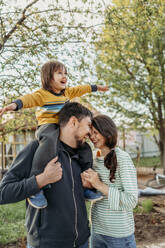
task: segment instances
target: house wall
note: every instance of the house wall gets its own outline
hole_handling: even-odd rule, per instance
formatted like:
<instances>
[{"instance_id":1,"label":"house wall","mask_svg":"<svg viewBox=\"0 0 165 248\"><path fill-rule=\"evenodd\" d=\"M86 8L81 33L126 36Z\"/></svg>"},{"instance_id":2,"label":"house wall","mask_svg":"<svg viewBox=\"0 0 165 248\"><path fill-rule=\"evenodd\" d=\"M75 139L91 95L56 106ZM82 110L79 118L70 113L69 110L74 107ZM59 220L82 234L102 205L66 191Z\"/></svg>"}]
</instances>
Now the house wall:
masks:
<instances>
[{"instance_id":1,"label":"house wall","mask_svg":"<svg viewBox=\"0 0 165 248\"><path fill-rule=\"evenodd\" d=\"M125 150L129 153L132 158L136 157L138 152L140 152L140 156L143 157L148 157L159 156L160 154L157 144L155 142L153 137L148 133L143 133L132 131L128 132L130 133L125 134ZM122 148L124 148L123 136L123 134L119 134L119 146Z\"/></svg>"}]
</instances>

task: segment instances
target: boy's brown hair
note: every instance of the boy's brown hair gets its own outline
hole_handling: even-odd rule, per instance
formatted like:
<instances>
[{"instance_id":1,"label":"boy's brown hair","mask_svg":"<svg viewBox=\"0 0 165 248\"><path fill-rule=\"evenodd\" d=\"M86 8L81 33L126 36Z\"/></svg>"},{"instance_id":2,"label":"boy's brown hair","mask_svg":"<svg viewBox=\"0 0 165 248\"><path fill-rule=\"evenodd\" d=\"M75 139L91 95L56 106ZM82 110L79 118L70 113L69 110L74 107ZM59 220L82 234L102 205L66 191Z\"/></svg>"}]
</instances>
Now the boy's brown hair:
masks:
<instances>
[{"instance_id":1,"label":"boy's brown hair","mask_svg":"<svg viewBox=\"0 0 165 248\"><path fill-rule=\"evenodd\" d=\"M65 65L60 62L52 60L50 61L49 61L42 66L41 71L41 78L42 86L44 89L49 91L52 92L51 82L53 78L54 72L58 71L56 70L64 69L67 74L67 70L65 66Z\"/></svg>"}]
</instances>

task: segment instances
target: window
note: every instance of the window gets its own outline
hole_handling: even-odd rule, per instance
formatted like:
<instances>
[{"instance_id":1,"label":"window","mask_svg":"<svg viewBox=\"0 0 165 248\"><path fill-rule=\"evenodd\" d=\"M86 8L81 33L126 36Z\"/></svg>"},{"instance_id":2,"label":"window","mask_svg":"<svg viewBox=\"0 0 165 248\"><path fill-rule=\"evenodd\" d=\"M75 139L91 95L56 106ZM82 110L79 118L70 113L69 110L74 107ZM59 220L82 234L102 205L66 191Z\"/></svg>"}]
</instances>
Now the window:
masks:
<instances>
[{"instance_id":1,"label":"window","mask_svg":"<svg viewBox=\"0 0 165 248\"><path fill-rule=\"evenodd\" d=\"M31 141L35 138L35 132L33 131L24 132L26 131L12 135L9 136L7 142L1 142L0 145L0 168L5 168L10 166L18 153Z\"/></svg>"}]
</instances>

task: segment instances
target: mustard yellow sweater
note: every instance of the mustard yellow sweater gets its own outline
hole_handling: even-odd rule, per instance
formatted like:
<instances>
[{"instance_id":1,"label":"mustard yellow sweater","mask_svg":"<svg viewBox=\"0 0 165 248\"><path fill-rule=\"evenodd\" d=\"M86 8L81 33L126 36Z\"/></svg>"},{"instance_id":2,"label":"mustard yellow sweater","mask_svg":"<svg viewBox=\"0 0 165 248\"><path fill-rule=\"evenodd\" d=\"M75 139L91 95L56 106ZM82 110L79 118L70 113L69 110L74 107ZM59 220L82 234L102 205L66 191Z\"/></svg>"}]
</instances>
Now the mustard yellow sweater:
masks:
<instances>
[{"instance_id":1,"label":"mustard yellow sweater","mask_svg":"<svg viewBox=\"0 0 165 248\"><path fill-rule=\"evenodd\" d=\"M41 88L33 93L31 94L27 94L21 97L17 100L15 101L19 106L21 101L21 106L22 107L18 106L18 109L22 108L28 108L37 107L36 113L36 117L38 122L38 125L41 125L49 123L58 123L58 114L61 109L64 105L64 104L70 100L75 97L79 97L87 93L90 93L97 90L92 90L92 86L90 85L78 85L80 86L73 87L69 87L65 89L64 93L56 94L51 93L48 91Z\"/></svg>"}]
</instances>

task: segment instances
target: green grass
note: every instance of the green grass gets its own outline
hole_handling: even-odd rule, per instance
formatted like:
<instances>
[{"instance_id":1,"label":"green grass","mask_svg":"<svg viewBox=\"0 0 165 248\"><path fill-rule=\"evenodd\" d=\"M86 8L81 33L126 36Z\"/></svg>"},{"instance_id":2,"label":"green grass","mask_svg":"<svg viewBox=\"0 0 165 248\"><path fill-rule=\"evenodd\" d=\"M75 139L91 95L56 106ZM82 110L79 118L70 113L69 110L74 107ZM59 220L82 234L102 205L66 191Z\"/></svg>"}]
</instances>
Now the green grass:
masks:
<instances>
[{"instance_id":1,"label":"green grass","mask_svg":"<svg viewBox=\"0 0 165 248\"><path fill-rule=\"evenodd\" d=\"M13 204L1 205L0 206L0 244L6 244L10 243L15 242L26 236L25 225L24 226L25 220L25 201L23 201L21 202Z\"/></svg>"},{"instance_id":2,"label":"green grass","mask_svg":"<svg viewBox=\"0 0 165 248\"><path fill-rule=\"evenodd\" d=\"M11 243L16 242L21 239L26 237L25 222L25 210L26 212L25 205L25 201L23 201L21 202L13 204L1 205L0 206L0 245L3 245ZM89 217L90 204L88 201L86 204L88 215Z\"/></svg>"},{"instance_id":3,"label":"green grass","mask_svg":"<svg viewBox=\"0 0 165 248\"><path fill-rule=\"evenodd\" d=\"M160 162L160 156L155 157L157 156L153 157L148 157L140 158L140 160L138 164L138 167L151 167L151 168L155 166L158 168L159 168L161 167ZM137 166L137 162L136 159L137 158L133 159L133 161L135 165L136 166Z\"/></svg>"}]
</instances>

